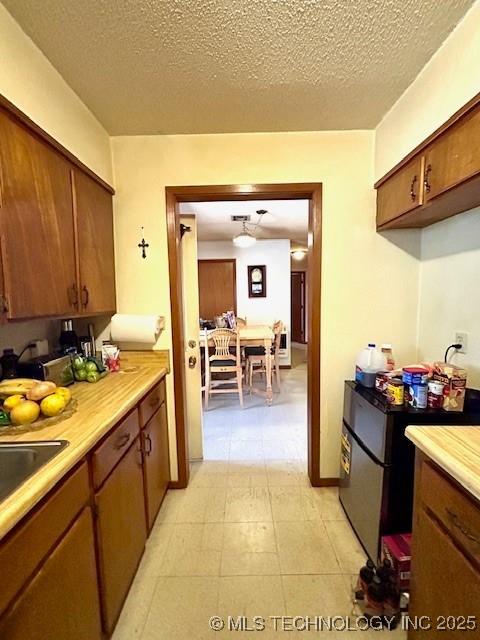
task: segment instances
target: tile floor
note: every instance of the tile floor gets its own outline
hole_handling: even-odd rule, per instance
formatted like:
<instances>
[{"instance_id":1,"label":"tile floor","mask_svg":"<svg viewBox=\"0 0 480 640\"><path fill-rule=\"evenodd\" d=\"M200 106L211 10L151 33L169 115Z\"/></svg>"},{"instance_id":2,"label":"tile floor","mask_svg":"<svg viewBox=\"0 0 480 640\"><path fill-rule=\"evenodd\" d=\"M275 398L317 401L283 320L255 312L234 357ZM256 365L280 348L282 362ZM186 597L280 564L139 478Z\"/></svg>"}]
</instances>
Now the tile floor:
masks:
<instances>
[{"instance_id":1,"label":"tile floor","mask_svg":"<svg viewBox=\"0 0 480 640\"><path fill-rule=\"evenodd\" d=\"M114 635L114 640L193 640L220 637L288 638L292 631L280 629L282 624L291 625L293 616L352 616L351 583L366 558L340 508L336 488L310 488L306 472L306 365L304 352L295 350L292 370L283 372L282 394L275 395L273 407L266 407L260 397L247 395L243 412L233 397L215 396L204 418L204 461L193 463L190 486L186 490L169 492L165 499ZM266 629L262 631L213 631L208 627L211 616L247 616L252 626L252 616L265 617ZM352 636L353 632L337 631L312 631L309 635L332 639ZM391 638L405 638L403 631L390 632L361 631L361 638L378 637L388 633ZM288 616L277 623L270 616Z\"/></svg>"}]
</instances>

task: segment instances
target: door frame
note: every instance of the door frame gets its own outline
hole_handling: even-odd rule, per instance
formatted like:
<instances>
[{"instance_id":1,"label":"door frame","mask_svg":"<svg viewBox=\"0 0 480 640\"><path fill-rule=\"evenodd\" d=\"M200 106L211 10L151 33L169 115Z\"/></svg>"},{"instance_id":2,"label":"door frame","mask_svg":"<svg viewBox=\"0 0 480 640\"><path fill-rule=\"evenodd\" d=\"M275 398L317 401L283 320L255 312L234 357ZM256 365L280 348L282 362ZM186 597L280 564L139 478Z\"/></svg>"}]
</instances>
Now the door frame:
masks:
<instances>
[{"instance_id":1,"label":"door frame","mask_svg":"<svg viewBox=\"0 0 480 640\"><path fill-rule=\"evenodd\" d=\"M306 302L307 302L305 293L307 290L307 272L302 270L291 270L291 283L293 274L299 274L303 275L303 305L302 310L303 308L302 314L303 340L300 341L300 344L307 344L306 337ZM292 334L291 336L291 341L293 341Z\"/></svg>"},{"instance_id":2,"label":"door frame","mask_svg":"<svg viewBox=\"0 0 480 640\"><path fill-rule=\"evenodd\" d=\"M231 201L290 199L309 199L308 264L307 272L309 281L308 293L308 379L307 386L308 474L312 486L329 486L338 484L338 478L320 478L320 379L321 307L322 225L322 183L287 183L283 184L250 184L198 186L165 186L171 309L172 341L172 357L175 392L176 439L178 467L178 481L171 484L175 489L188 487L189 471L188 440L185 419L185 386L182 281L180 254L181 235L178 205L184 202Z\"/></svg>"},{"instance_id":3,"label":"door frame","mask_svg":"<svg viewBox=\"0 0 480 640\"><path fill-rule=\"evenodd\" d=\"M197 260L198 264L203 263L233 263L233 272L234 294L234 308L233 310L236 316L237 313L237 299L236 276L236 258L218 258L214 259L202 258Z\"/></svg>"}]
</instances>

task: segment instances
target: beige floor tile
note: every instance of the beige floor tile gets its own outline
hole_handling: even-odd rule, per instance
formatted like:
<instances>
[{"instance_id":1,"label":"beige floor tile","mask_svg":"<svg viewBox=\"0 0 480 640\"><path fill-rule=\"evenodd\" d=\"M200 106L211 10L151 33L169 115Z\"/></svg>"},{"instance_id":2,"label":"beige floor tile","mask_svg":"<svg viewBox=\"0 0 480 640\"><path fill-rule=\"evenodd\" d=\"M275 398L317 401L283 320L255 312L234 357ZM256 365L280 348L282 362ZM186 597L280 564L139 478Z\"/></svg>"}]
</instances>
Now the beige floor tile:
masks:
<instances>
[{"instance_id":1,"label":"beige floor tile","mask_svg":"<svg viewBox=\"0 0 480 640\"><path fill-rule=\"evenodd\" d=\"M232 439L230 443L230 452L229 454L230 460L259 460L263 461L264 457L264 452L261 439L253 440L234 440Z\"/></svg>"},{"instance_id":2,"label":"beige floor tile","mask_svg":"<svg viewBox=\"0 0 480 640\"><path fill-rule=\"evenodd\" d=\"M258 633L261 638L279 637L273 632L270 616L285 616L285 607L281 580L281 576L236 576L234 577L221 577L219 584L219 597L218 614L226 619L230 616L235 618L239 616L246 616L250 622L255 615L265 618L266 629ZM230 631L229 637L252 637L253 632L235 632L234 636Z\"/></svg>"},{"instance_id":3,"label":"beige floor tile","mask_svg":"<svg viewBox=\"0 0 480 640\"><path fill-rule=\"evenodd\" d=\"M277 552L274 526L272 522L226 522L224 526L223 545L223 551L229 553L252 552Z\"/></svg>"},{"instance_id":4,"label":"beige floor tile","mask_svg":"<svg viewBox=\"0 0 480 640\"><path fill-rule=\"evenodd\" d=\"M227 486L231 488L252 487L267 487L267 475L264 460L258 460L254 461L248 460L237 460L235 461L230 461L228 468L227 482Z\"/></svg>"},{"instance_id":5,"label":"beige floor tile","mask_svg":"<svg viewBox=\"0 0 480 640\"><path fill-rule=\"evenodd\" d=\"M203 640L215 637L215 632L210 630L208 622L211 616L215 615L218 608L218 599L219 577L166 577L158 579L147 620L141 636L142 640Z\"/></svg>"},{"instance_id":6,"label":"beige floor tile","mask_svg":"<svg viewBox=\"0 0 480 640\"><path fill-rule=\"evenodd\" d=\"M159 575L170 576L200 576L219 575L223 540L223 523L205 523L203 524L176 524L173 531L162 562L159 568Z\"/></svg>"},{"instance_id":7,"label":"beige floor tile","mask_svg":"<svg viewBox=\"0 0 480 640\"><path fill-rule=\"evenodd\" d=\"M347 521L326 521L325 526L334 549L337 558L343 573L350 574L356 574L365 563L366 559L366 555L356 537L351 527Z\"/></svg>"},{"instance_id":8,"label":"beige floor tile","mask_svg":"<svg viewBox=\"0 0 480 640\"><path fill-rule=\"evenodd\" d=\"M279 487L269 487L273 518L276 521L298 521L317 520L321 519L319 504L317 500L315 492L312 488L293 486L283 486Z\"/></svg>"},{"instance_id":9,"label":"beige floor tile","mask_svg":"<svg viewBox=\"0 0 480 640\"><path fill-rule=\"evenodd\" d=\"M177 508L174 521L179 523L212 522L219 522L223 521L225 513L225 504L226 490L222 488L199 488L189 487L186 491L184 496Z\"/></svg>"},{"instance_id":10,"label":"beige floor tile","mask_svg":"<svg viewBox=\"0 0 480 640\"><path fill-rule=\"evenodd\" d=\"M281 570L282 574L339 574L341 571L323 522L319 521L305 521L303 522L275 522L275 527Z\"/></svg>"},{"instance_id":11,"label":"beige floor tile","mask_svg":"<svg viewBox=\"0 0 480 640\"><path fill-rule=\"evenodd\" d=\"M225 461L200 461L191 463L190 468L190 474L189 487L198 488L217 488L226 486L227 482L227 475L228 463Z\"/></svg>"},{"instance_id":12,"label":"beige floor tile","mask_svg":"<svg viewBox=\"0 0 480 640\"><path fill-rule=\"evenodd\" d=\"M314 492L317 499L321 516L323 520L341 520L346 521L346 516L338 497L338 488L334 487L326 487L324 488L312 488L313 493Z\"/></svg>"},{"instance_id":13,"label":"beige floor tile","mask_svg":"<svg viewBox=\"0 0 480 640\"><path fill-rule=\"evenodd\" d=\"M226 498L225 517L225 522L254 522L271 521L272 517L268 489L263 487L253 487L251 488L232 488L227 490Z\"/></svg>"},{"instance_id":14,"label":"beige floor tile","mask_svg":"<svg viewBox=\"0 0 480 640\"><path fill-rule=\"evenodd\" d=\"M133 583L111 640L133 640L141 637L150 608L158 578L153 575L146 575L139 572L136 577Z\"/></svg>"},{"instance_id":15,"label":"beige floor tile","mask_svg":"<svg viewBox=\"0 0 480 640\"><path fill-rule=\"evenodd\" d=\"M346 585L342 575L289 575L282 578L287 614L291 616L346 616L352 613L352 602L349 590Z\"/></svg>"},{"instance_id":16,"label":"beige floor tile","mask_svg":"<svg viewBox=\"0 0 480 640\"><path fill-rule=\"evenodd\" d=\"M176 522L178 511L186 495L187 490L169 490L164 499L156 520L156 523L160 522L171 523Z\"/></svg>"},{"instance_id":17,"label":"beige floor tile","mask_svg":"<svg viewBox=\"0 0 480 640\"><path fill-rule=\"evenodd\" d=\"M167 548L174 530L175 525L170 523L156 522L152 531L150 537L147 541L145 551L140 564L137 575L140 580L142 576L146 579L152 577L158 577L161 573L161 569Z\"/></svg>"},{"instance_id":18,"label":"beige floor tile","mask_svg":"<svg viewBox=\"0 0 480 640\"><path fill-rule=\"evenodd\" d=\"M307 486L309 485L306 468L297 461L292 461L282 460L278 461L268 460L266 464L267 477L269 486Z\"/></svg>"},{"instance_id":19,"label":"beige floor tile","mask_svg":"<svg viewBox=\"0 0 480 640\"><path fill-rule=\"evenodd\" d=\"M275 552L251 552L229 553L224 552L222 555L220 575L225 576L241 576L280 575L280 566L278 554Z\"/></svg>"}]
</instances>

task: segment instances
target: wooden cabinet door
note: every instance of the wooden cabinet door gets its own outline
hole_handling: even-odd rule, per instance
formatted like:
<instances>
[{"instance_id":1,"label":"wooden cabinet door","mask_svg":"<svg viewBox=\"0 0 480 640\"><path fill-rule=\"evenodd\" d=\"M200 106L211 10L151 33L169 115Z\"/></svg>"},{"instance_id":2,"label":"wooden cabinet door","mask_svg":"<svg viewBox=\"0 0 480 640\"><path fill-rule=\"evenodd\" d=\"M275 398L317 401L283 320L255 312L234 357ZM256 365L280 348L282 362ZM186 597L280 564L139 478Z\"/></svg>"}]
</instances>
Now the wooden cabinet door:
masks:
<instances>
[{"instance_id":1,"label":"wooden cabinet door","mask_svg":"<svg viewBox=\"0 0 480 640\"><path fill-rule=\"evenodd\" d=\"M152 527L168 487L170 476L169 447L166 404L164 402L150 420L142 432L144 456L144 463L146 498L148 524L149 529Z\"/></svg>"},{"instance_id":2,"label":"wooden cabinet door","mask_svg":"<svg viewBox=\"0 0 480 640\"><path fill-rule=\"evenodd\" d=\"M75 287L76 279L74 233L70 165L63 157L5 114L0 112L1 217L2 257L9 319L31 318L41 316L70 315L76 311L75 303L76 299Z\"/></svg>"},{"instance_id":3,"label":"wooden cabinet door","mask_svg":"<svg viewBox=\"0 0 480 640\"><path fill-rule=\"evenodd\" d=\"M113 313L116 308L115 275L114 242L112 195L91 178L78 170L74 170L74 185L78 259L79 269L81 311L86 314Z\"/></svg>"},{"instance_id":4,"label":"wooden cabinet door","mask_svg":"<svg viewBox=\"0 0 480 640\"><path fill-rule=\"evenodd\" d=\"M204 319L212 319L228 310L232 310L236 313L237 306L236 291L236 259L207 259L198 261L199 305L199 309L200 317Z\"/></svg>"},{"instance_id":5,"label":"wooden cabinet door","mask_svg":"<svg viewBox=\"0 0 480 640\"><path fill-rule=\"evenodd\" d=\"M98 640L102 637L92 521L90 508L86 507L81 514L56 547L50 553L46 562L38 571L12 607L0 620L0 637L4 640L43 640L50 639L87 640Z\"/></svg>"},{"instance_id":6,"label":"wooden cabinet door","mask_svg":"<svg viewBox=\"0 0 480 640\"><path fill-rule=\"evenodd\" d=\"M468 113L431 143L426 151L425 166L425 198L427 202L439 195L480 173L480 106Z\"/></svg>"},{"instance_id":7,"label":"wooden cabinet door","mask_svg":"<svg viewBox=\"0 0 480 640\"><path fill-rule=\"evenodd\" d=\"M118 464L95 497L97 512L96 526L99 560L103 623L106 633L111 634L115 625L144 549L146 538L146 526L142 464L139 438L137 437L125 456Z\"/></svg>"},{"instance_id":8,"label":"wooden cabinet door","mask_svg":"<svg viewBox=\"0 0 480 640\"><path fill-rule=\"evenodd\" d=\"M379 227L399 217L420 207L423 203L423 178L424 156L416 156L409 162L378 187L377 194L377 226Z\"/></svg>"},{"instance_id":9,"label":"wooden cabinet door","mask_svg":"<svg viewBox=\"0 0 480 640\"><path fill-rule=\"evenodd\" d=\"M460 617L476 616L477 625L480 618L480 574L433 519L424 510L420 508L415 524L414 530L412 560L412 574L413 582L411 600L410 619L426 615L434 628L447 616L452 616L453 628L447 626L442 629L433 630L409 629L408 639L436 638L444 636L450 640L468 637L468 627L460 625ZM475 633L470 632L473 638Z\"/></svg>"}]
</instances>

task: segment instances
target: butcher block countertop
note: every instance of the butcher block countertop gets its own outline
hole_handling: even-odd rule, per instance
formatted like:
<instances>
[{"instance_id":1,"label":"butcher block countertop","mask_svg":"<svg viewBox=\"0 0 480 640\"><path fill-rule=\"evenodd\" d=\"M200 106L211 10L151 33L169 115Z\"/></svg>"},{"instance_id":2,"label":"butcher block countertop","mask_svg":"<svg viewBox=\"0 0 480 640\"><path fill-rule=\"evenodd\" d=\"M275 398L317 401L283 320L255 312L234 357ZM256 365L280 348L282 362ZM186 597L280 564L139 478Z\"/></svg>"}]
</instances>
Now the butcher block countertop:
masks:
<instances>
[{"instance_id":1,"label":"butcher block countertop","mask_svg":"<svg viewBox=\"0 0 480 640\"><path fill-rule=\"evenodd\" d=\"M77 411L69 418L54 425L38 430L8 436L0 433L0 442L11 442L55 440L67 440L70 444L22 484L0 504L0 539L50 491L68 471L76 465L113 426L139 402L146 393L168 373L168 352L160 351L149 352L122 352L121 357L122 371L110 374L96 383L77 383L70 387L78 405Z\"/></svg>"},{"instance_id":2,"label":"butcher block countertop","mask_svg":"<svg viewBox=\"0 0 480 640\"><path fill-rule=\"evenodd\" d=\"M480 500L480 426L409 426L406 430L406 436L426 455L445 471L478 500Z\"/></svg>"}]
</instances>

